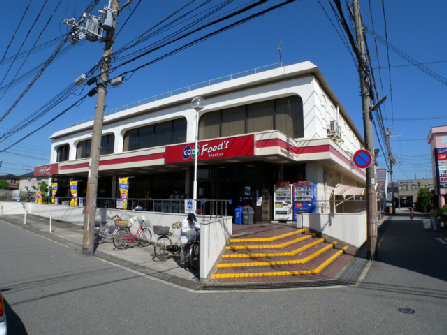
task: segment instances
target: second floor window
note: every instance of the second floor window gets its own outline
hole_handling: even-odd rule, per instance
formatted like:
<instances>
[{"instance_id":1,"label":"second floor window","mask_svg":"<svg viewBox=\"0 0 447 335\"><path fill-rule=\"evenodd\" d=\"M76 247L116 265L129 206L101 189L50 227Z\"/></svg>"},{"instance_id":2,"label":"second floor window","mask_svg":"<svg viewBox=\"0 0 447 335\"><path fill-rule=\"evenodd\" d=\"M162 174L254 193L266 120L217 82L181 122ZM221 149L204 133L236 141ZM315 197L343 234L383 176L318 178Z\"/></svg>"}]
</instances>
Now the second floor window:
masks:
<instances>
[{"instance_id":1,"label":"second floor window","mask_svg":"<svg viewBox=\"0 0 447 335\"><path fill-rule=\"evenodd\" d=\"M100 155L104 155L109 154L114 152L114 135L112 134L109 134L102 136L101 140L100 149ZM91 150L91 139L87 139L89 140L80 141L77 146L77 150L76 159L87 158L91 157L90 156Z\"/></svg>"},{"instance_id":2,"label":"second floor window","mask_svg":"<svg viewBox=\"0 0 447 335\"><path fill-rule=\"evenodd\" d=\"M165 145L181 143L186 141L186 119L180 119L152 125L130 130L124 135L124 151L129 151L156 146L163 146Z\"/></svg>"},{"instance_id":3,"label":"second floor window","mask_svg":"<svg viewBox=\"0 0 447 335\"><path fill-rule=\"evenodd\" d=\"M69 144L64 144L66 145L59 146L57 149L57 154L56 161L59 162L65 161L69 159L69 154L70 148Z\"/></svg>"}]
</instances>

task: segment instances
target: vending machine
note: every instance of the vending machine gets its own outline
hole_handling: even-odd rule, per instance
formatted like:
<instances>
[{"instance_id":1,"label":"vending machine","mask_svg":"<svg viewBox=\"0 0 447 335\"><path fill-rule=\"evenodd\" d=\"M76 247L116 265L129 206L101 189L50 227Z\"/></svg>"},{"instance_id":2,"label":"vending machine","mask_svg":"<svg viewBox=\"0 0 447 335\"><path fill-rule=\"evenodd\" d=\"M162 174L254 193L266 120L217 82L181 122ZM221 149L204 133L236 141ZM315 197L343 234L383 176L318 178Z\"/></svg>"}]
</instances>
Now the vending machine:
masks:
<instances>
[{"instance_id":1,"label":"vending machine","mask_svg":"<svg viewBox=\"0 0 447 335\"><path fill-rule=\"evenodd\" d=\"M317 209L316 201L317 199L316 189L316 185L311 182L307 181L301 181L293 183L293 219L296 220L296 215L299 213L316 213Z\"/></svg>"},{"instance_id":2,"label":"vending machine","mask_svg":"<svg viewBox=\"0 0 447 335\"><path fill-rule=\"evenodd\" d=\"M280 182L275 185L274 192L274 220L293 220L293 213L292 185L289 184L289 182Z\"/></svg>"}]
</instances>

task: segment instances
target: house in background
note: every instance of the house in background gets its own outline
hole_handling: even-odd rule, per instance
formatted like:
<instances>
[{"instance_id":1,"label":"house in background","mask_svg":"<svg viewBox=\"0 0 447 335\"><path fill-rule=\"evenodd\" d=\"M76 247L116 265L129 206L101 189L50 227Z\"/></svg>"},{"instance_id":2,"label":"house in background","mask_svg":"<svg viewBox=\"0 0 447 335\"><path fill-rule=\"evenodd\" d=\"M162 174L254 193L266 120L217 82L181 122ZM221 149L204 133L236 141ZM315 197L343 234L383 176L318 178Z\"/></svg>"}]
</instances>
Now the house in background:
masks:
<instances>
[{"instance_id":1,"label":"house in background","mask_svg":"<svg viewBox=\"0 0 447 335\"><path fill-rule=\"evenodd\" d=\"M32 172L26 174L19 176L19 182L20 180L19 189L22 195L23 194L27 193L26 194L30 193L30 192L34 194L36 193L35 186L39 184L43 181L49 186L49 178L41 177L34 177Z\"/></svg>"},{"instance_id":2,"label":"house in background","mask_svg":"<svg viewBox=\"0 0 447 335\"><path fill-rule=\"evenodd\" d=\"M430 146L433 176L435 184L435 195L437 196L438 204L439 208L443 207L446 203L447 193L447 126L439 126L437 127L432 127L427 138L427 142Z\"/></svg>"},{"instance_id":3,"label":"house in background","mask_svg":"<svg viewBox=\"0 0 447 335\"><path fill-rule=\"evenodd\" d=\"M19 177L12 174L9 174L5 175L0 175L0 180L3 179L4 179L7 181L8 185L8 190L18 190L19 188L19 183L20 179Z\"/></svg>"}]
</instances>

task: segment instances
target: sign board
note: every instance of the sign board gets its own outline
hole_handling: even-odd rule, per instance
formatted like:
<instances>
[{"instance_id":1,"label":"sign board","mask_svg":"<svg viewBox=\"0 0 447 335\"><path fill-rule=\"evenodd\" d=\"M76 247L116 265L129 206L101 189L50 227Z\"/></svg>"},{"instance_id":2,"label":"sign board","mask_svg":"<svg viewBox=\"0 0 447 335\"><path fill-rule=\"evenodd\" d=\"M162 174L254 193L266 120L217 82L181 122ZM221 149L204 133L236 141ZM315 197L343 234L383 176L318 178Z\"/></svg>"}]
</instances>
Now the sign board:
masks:
<instances>
[{"instance_id":1,"label":"sign board","mask_svg":"<svg viewBox=\"0 0 447 335\"><path fill-rule=\"evenodd\" d=\"M226 158L242 156L254 155L254 135L247 135L238 137L226 138L217 140L203 141L199 141L196 151L194 144L186 144L166 147L165 152L165 163L193 161L195 157L195 151L199 152L196 160L204 160L220 158Z\"/></svg>"},{"instance_id":2,"label":"sign board","mask_svg":"<svg viewBox=\"0 0 447 335\"><path fill-rule=\"evenodd\" d=\"M194 201L191 199L185 199L185 213L194 213Z\"/></svg>"},{"instance_id":3,"label":"sign board","mask_svg":"<svg viewBox=\"0 0 447 335\"><path fill-rule=\"evenodd\" d=\"M358 167L361 168L366 168L370 166L372 161L371 155L367 150L361 149L361 150L356 151L353 157L354 164Z\"/></svg>"},{"instance_id":4,"label":"sign board","mask_svg":"<svg viewBox=\"0 0 447 335\"><path fill-rule=\"evenodd\" d=\"M45 176L58 174L59 166L58 162L54 164L44 165L35 167L33 172L33 176Z\"/></svg>"},{"instance_id":5,"label":"sign board","mask_svg":"<svg viewBox=\"0 0 447 335\"><path fill-rule=\"evenodd\" d=\"M436 148L435 151L435 155L437 165L436 168L436 172L438 180L438 187L439 189L443 188L447 188L447 148Z\"/></svg>"}]
</instances>

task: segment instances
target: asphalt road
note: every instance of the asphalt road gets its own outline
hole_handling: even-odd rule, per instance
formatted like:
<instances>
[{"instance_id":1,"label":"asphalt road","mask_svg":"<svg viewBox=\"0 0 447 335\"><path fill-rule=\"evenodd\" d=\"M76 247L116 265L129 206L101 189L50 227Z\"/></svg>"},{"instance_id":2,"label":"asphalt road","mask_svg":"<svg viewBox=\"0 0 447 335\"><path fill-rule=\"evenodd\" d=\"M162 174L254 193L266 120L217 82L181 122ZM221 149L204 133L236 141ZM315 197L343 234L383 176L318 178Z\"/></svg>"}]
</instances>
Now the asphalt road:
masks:
<instances>
[{"instance_id":1,"label":"asphalt road","mask_svg":"<svg viewBox=\"0 0 447 335\"><path fill-rule=\"evenodd\" d=\"M7 303L7 315L11 334L198 334L327 334L444 334L447 328L447 243L447 233L424 230L418 217L410 222L406 211L396 215L389 226L379 250L379 259L373 263L360 286L271 290L267 291L207 292L196 292L177 287L116 265L88 256L0 220L0 286ZM398 308L414 309L414 314L401 313Z\"/></svg>"}]
</instances>

